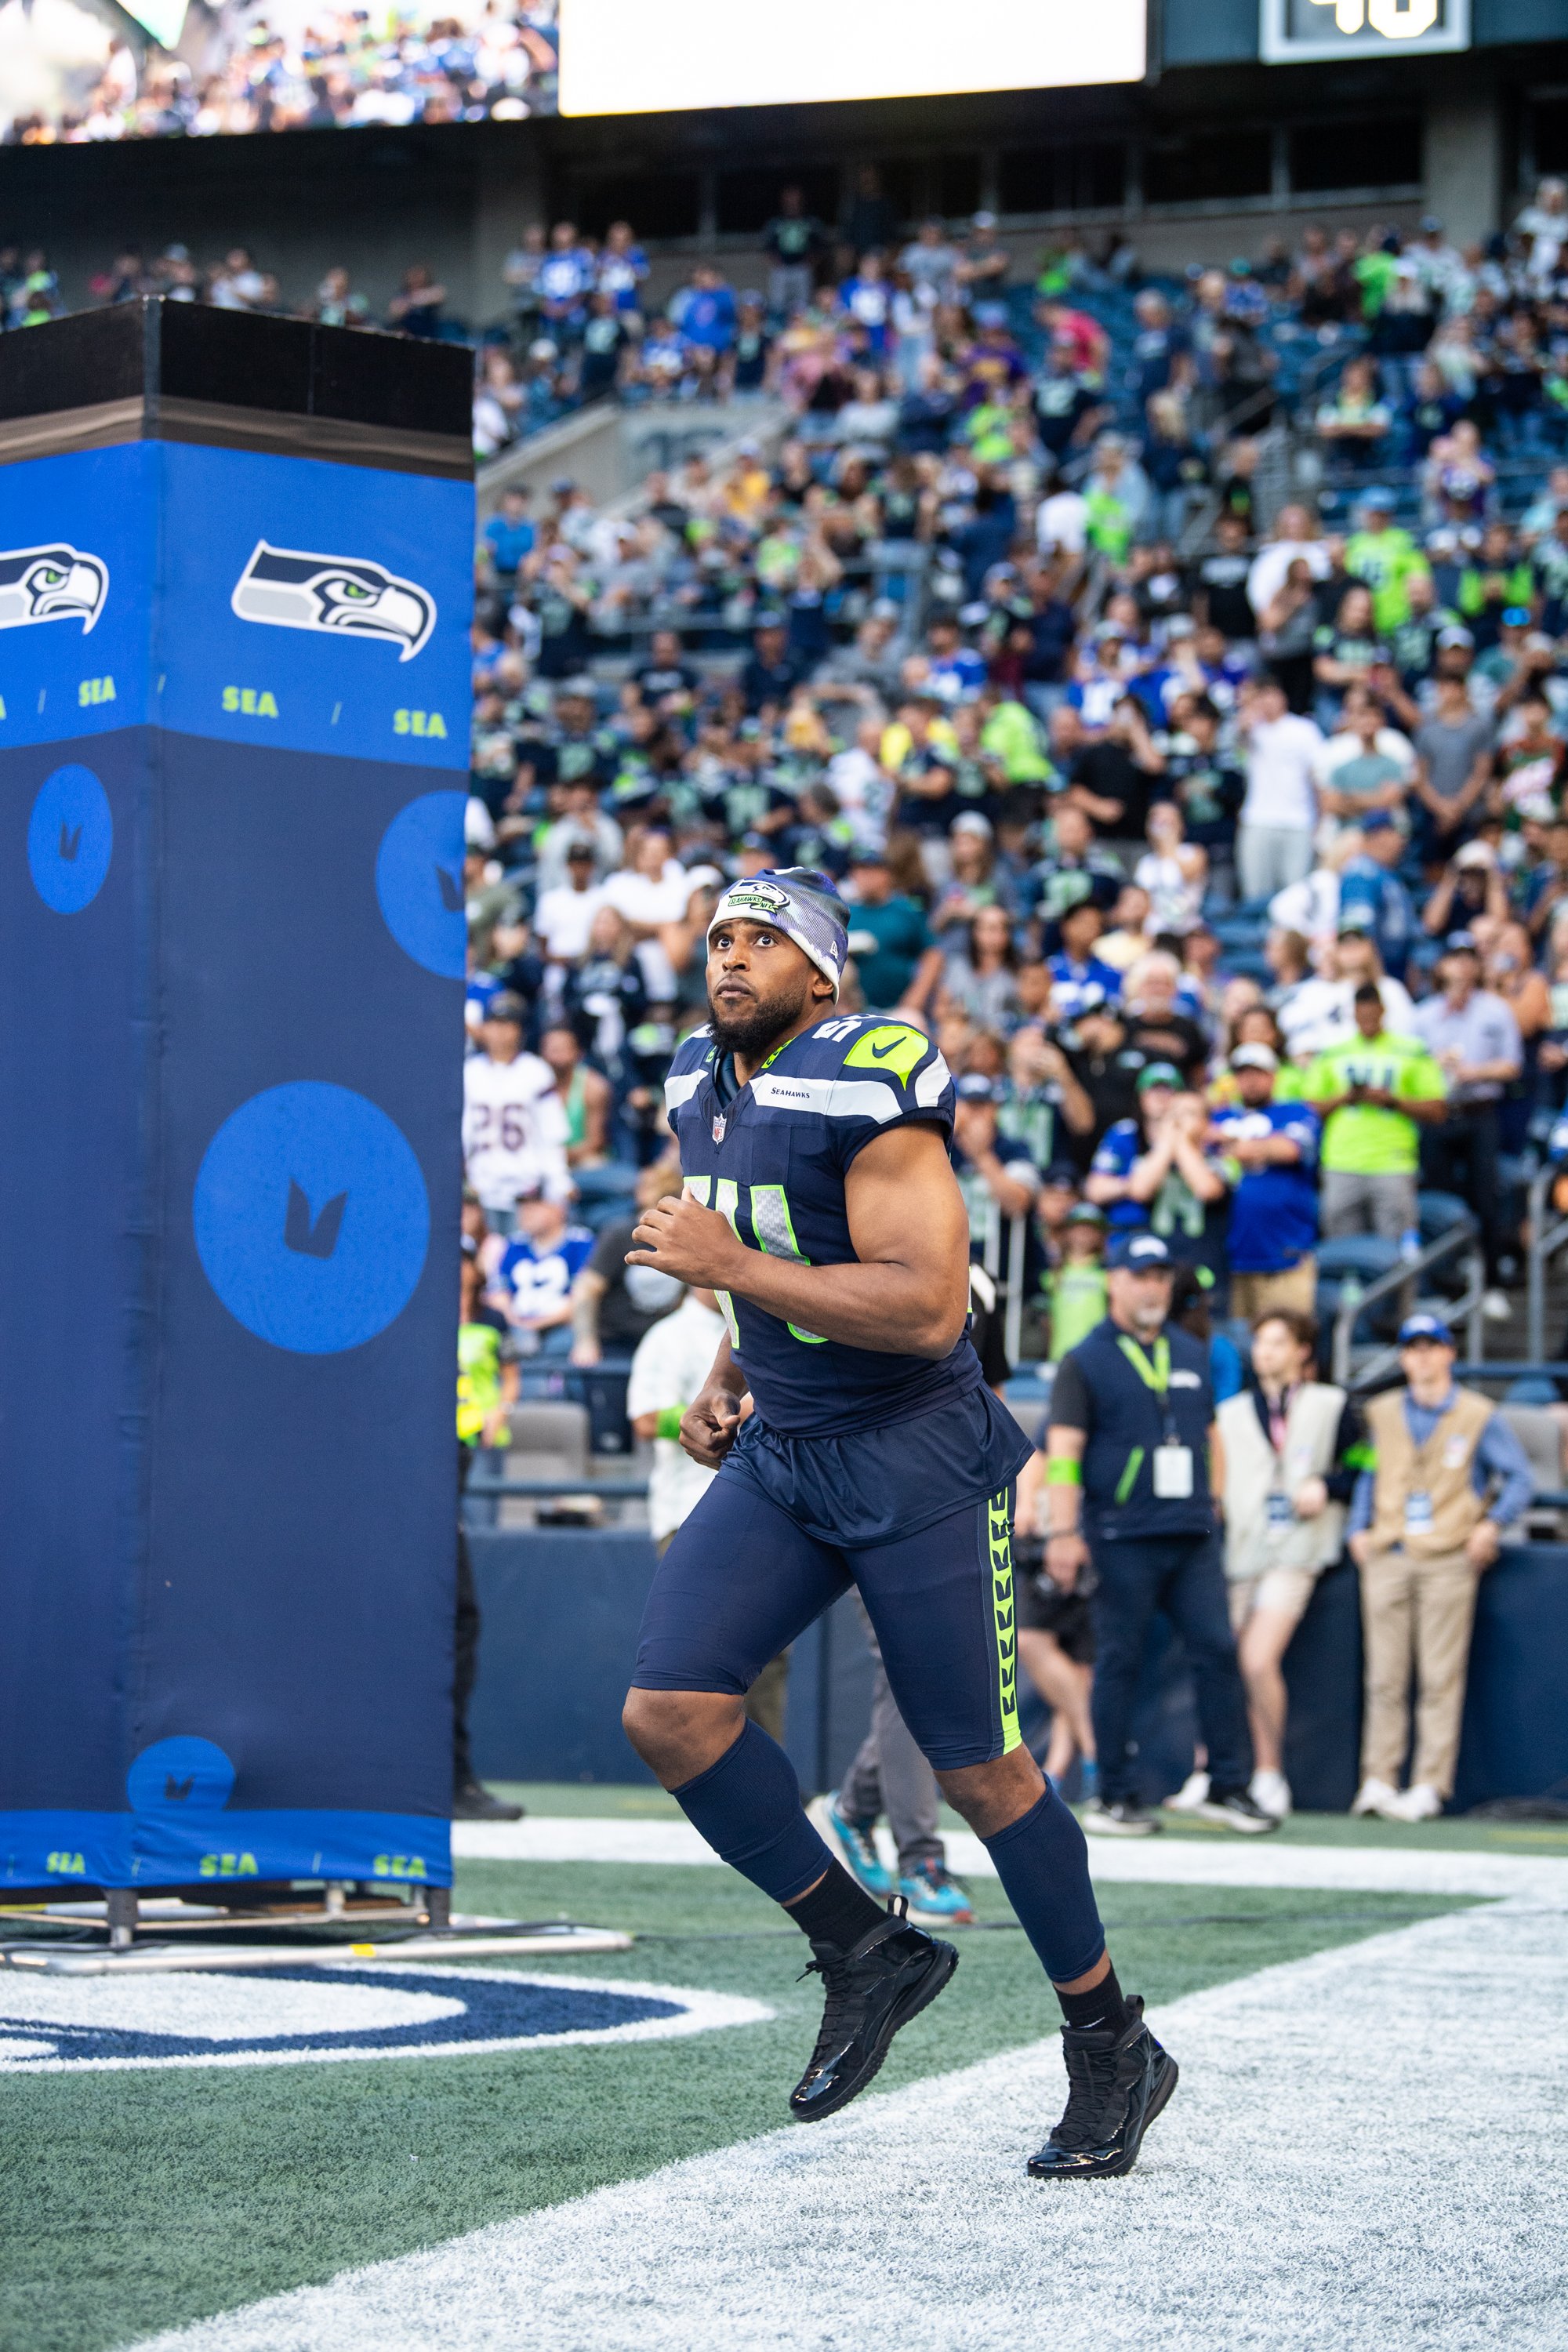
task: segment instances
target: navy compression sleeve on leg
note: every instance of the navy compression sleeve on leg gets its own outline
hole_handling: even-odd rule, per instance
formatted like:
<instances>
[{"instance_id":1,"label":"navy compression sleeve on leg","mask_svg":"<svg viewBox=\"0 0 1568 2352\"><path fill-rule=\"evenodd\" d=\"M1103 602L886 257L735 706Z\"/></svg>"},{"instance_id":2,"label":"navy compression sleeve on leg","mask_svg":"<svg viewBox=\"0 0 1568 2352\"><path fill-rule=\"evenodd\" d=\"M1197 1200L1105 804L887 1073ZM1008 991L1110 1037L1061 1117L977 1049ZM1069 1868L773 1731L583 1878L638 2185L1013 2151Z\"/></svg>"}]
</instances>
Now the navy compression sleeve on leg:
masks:
<instances>
[{"instance_id":1,"label":"navy compression sleeve on leg","mask_svg":"<svg viewBox=\"0 0 1568 2352\"><path fill-rule=\"evenodd\" d=\"M805 1814L796 1774L784 1751L750 1718L740 1736L713 1766L671 1792L707 1843L730 1864L776 1902L785 1905L800 1895L828 1870L833 1858Z\"/></svg>"},{"instance_id":2,"label":"navy compression sleeve on leg","mask_svg":"<svg viewBox=\"0 0 1568 2352\"><path fill-rule=\"evenodd\" d=\"M1106 1948L1088 1867L1086 1838L1068 1808L1049 1786L1030 1811L984 1842L994 1861L1003 1886L1024 1929L1053 1982L1069 1982L1094 1968Z\"/></svg>"}]
</instances>

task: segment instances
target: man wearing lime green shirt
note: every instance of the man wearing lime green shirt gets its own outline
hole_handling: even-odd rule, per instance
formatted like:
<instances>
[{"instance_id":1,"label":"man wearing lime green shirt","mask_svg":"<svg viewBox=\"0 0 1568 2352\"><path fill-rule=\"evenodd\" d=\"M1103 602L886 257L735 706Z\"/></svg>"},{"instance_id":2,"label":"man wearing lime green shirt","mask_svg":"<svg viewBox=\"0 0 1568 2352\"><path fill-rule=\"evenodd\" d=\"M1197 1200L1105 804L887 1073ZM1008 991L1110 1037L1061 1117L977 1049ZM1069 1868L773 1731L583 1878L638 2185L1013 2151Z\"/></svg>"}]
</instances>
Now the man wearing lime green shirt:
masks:
<instances>
[{"instance_id":1,"label":"man wearing lime green shirt","mask_svg":"<svg viewBox=\"0 0 1568 2352\"><path fill-rule=\"evenodd\" d=\"M1446 1086L1441 1070L1419 1039L1384 1033L1384 1007L1374 981L1358 986L1352 1003L1357 1036L1320 1055L1306 1076L1308 1105L1322 1121L1321 1229L1325 1239L1368 1232L1396 1243L1415 1228L1420 1126L1444 1118Z\"/></svg>"},{"instance_id":2,"label":"man wearing lime green shirt","mask_svg":"<svg viewBox=\"0 0 1568 2352\"><path fill-rule=\"evenodd\" d=\"M1410 619L1409 579L1428 571L1426 559L1409 532L1393 525L1394 500L1387 490L1368 490L1362 503L1362 528L1352 535L1345 548L1345 567L1348 576L1365 584L1372 593L1374 623L1379 634L1385 636Z\"/></svg>"}]
</instances>

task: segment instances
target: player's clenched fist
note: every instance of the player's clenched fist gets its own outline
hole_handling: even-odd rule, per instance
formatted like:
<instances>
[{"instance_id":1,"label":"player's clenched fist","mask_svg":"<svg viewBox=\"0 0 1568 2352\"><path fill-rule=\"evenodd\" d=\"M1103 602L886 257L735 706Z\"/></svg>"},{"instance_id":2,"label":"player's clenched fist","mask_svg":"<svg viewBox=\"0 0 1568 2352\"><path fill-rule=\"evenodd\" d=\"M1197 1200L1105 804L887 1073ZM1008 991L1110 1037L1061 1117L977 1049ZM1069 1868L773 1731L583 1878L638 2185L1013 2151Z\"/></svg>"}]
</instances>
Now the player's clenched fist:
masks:
<instances>
[{"instance_id":1,"label":"player's clenched fist","mask_svg":"<svg viewBox=\"0 0 1568 2352\"><path fill-rule=\"evenodd\" d=\"M718 1468L731 1446L742 1418L741 1399L725 1388L709 1384L685 1412L680 1424L679 1442L684 1451L703 1467Z\"/></svg>"},{"instance_id":2,"label":"player's clenched fist","mask_svg":"<svg viewBox=\"0 0 1568 2352\"><path fill-rule=\"evenodd\" d=\"M654 1267L689 1286L717 1289L728 1288L743 1250L726 1217L700 1204L689 1192L660 1200L643 1212L633 1234L635 1247L626 1254L626 1263Z\"/></svg>"}]
</instances>

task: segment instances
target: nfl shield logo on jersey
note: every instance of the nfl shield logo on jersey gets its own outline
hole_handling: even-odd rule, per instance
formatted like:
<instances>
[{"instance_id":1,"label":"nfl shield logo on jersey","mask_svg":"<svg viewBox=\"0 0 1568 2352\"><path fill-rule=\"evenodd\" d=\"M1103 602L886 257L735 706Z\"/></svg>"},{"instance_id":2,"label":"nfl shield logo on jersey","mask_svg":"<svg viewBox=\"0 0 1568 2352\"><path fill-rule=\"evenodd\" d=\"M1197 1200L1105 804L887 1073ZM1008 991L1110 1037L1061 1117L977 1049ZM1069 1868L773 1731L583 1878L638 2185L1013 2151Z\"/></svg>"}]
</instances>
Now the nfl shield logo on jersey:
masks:
<instances>
[{"instance_id":1,"label":"nfl shield logo on jersey","mask_svg":"<svg viewBox=\"0 0 1568 2352\"><path fill-rule=\"evenodd\" d=\"M725 1115L721 1113L715 1116L711 1122L711 1131L714 1143L718 1145L722 1143L726 1132L727 1119Z\"/></svg>"}]
</instances>

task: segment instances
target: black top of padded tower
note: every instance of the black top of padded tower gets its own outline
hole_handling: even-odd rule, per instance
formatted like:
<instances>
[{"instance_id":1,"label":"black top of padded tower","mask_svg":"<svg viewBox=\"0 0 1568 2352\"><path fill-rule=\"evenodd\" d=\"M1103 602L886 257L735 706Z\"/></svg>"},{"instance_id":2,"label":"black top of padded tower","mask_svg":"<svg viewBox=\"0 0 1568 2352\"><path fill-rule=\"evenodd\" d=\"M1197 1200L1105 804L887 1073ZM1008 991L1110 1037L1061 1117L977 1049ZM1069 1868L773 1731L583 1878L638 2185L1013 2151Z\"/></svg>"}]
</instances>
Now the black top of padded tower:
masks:
<instances>
[{"instance_id":1,"label":"black top of padded tower","mask_svg":"<svg viewBox=\"0 0 1568 2352\"><path fill-rule=\"evenodd\" d=\"M144 298L0 336L0 462L139 438L181 439L461 478L471 473L472 356L465 346Z\"/></svg>"}]
</instances>

